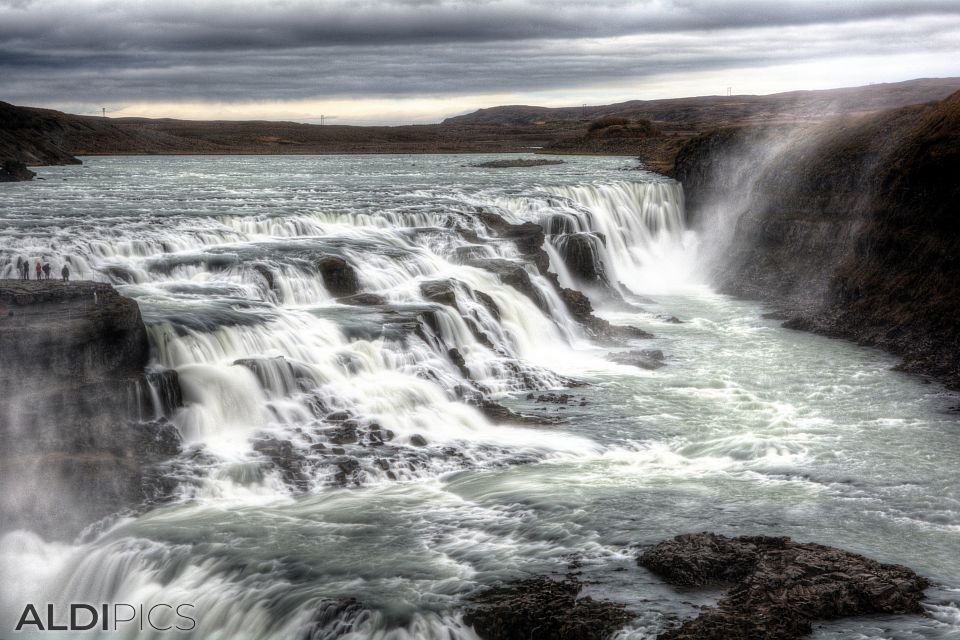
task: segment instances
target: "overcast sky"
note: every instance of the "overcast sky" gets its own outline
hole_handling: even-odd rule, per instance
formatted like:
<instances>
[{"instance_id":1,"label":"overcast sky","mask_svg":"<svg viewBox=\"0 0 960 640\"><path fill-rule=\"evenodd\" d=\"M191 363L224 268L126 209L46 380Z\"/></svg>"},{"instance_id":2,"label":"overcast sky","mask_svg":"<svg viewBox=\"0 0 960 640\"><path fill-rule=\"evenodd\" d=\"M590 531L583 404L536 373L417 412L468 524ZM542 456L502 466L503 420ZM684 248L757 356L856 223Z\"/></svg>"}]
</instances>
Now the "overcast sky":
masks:
<instances>
[{"instance_id":1,"label":"overcast sky","mask_svg":"<svg viewBox=\"0 0 960 640\"><path fill-rule=\"evenodd\" d=\"M0 0L0 100L90 114L106 106L111 115L200 118L251 118L313 121L323 114L345 123L435 122L446 116L500 104L580 105L653 98L733 93L759 93L858 85L926 77L960 76L960 0L731 0L607 0L596 2L557 0L222 0Z\"/></svg>"}]
</instances>

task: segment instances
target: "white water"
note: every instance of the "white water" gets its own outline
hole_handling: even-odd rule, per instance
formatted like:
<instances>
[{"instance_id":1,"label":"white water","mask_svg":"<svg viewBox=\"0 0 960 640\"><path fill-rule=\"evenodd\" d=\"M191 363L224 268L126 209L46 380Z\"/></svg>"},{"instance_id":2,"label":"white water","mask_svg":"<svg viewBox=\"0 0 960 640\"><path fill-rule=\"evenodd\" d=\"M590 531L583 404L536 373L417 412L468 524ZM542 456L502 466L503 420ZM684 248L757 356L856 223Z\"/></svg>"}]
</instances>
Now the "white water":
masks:
<instances>
[{"instance_id":1,"label":"white water","mask_svg":"<svg viewBox=\"0 0 960 640\"><path fill-rule=\"evenodd\" d=\"M956 551L960 527L955 416L944 412L952 399L937 388L889 371L893 359L852 345L787 331L759 317L762 308L713 294L698 272L699 240L683 226L682 188L646 173L621 172L622 159L582 159L525 173L465 169L459 157L91 159L86 167L46 169L46 182L4 190L0 277L11 277L16 255L57 261L66 254L75 273L112 281L141 304L159 366L177 369L187 404L171 417L189 446L176 504L122 522L91 541L63 544L44 539L43 532L13 532L0 538L0 625L6 630L25 602L190 602L196 606L196 638L288 638L301 634L328 598L356 597L364 610L343 615L313 637L382 638L473 638L457 617L463 597L484 584L564 569L571 555L583 558L597 594L626 601L639 616L627 635L652 638L666 616L695 614L679 595L633 565L631 546L694 530L795 535L913 566L953 589L960 588ZM544 278L534 277L549 313L489 272L463 264L464 250L488 258L518 259L513 243L491 239L472 212L479 205L515 221L536 221L551 234L548 253L563 285L576 285L553 246L570 232L603 234L600 256L609 279L656 301L606 318L647 329L659 337L636 346L663 348L669 366L653 372L607 363L604 350L588 343ZM389 455L356 444L343 447L360 462L362 486L343 490L332 483L335 470L311 449L340 410L396 433ZM950 590L931 595L930 617L887 620L875 633L869 620L821 629L821 637L949 637L959 630ZM363 290L385 296L389 310L339 305L324 287L311 259L332 252L355 265ZM517 408L566 418L558 426L524 427L493 424L459 396L475 385ZM290 486L250 443L265 434L288 441L308 460L306 492ZM560 387L569 375L592 383L569 392L588 403L561 407L525 401L526 392ZM422 299L420 282L452 277L460 312ZM446 353L458 348L474 381L466 380ZM494 299L500 318L493 317L476 292ZM391 479L377 461L379 455L394 459ZM426 309L437 314L435 327L417 318ZM480 245L463 238L458 227L480 235ZM409 446L415 434L428 440L425 448ZM678 315L686 324L668 324L662 315Z\"/></svg>"}]
</instances>

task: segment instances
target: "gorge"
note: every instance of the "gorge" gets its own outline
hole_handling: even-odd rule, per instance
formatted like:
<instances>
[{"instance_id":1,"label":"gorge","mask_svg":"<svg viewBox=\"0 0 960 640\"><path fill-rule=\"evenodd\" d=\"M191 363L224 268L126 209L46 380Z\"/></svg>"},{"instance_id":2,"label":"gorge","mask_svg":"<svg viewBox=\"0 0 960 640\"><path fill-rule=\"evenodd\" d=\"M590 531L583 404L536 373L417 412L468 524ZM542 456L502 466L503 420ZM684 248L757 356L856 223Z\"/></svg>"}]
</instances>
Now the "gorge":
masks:
<instances>
[{"instance_id":1,"label":"gorge","mask_svg":"<svg viewBox=\"0 0 960 640\"><path fill-rule=\"evenodd\" d=\"M678 154L672 180L622 158L567 156L563 164L492 170L466 164L502 161L504 156L413 155L297 157L84 157L84 164L37 169L42 181L0 189L3 414L4 517L0 543L1 625L26 602L190 602L198 615L193 637L465 639L508 637L496 621L525 603L577 611L580 619L550 618L569 637L678 638L755 597L753 574L769 575L780 551L793 563L835 562L884 577L849 584L877 606L824 607L777 637L949 638L960 630L956 414L957 346L957 94L942 101L828 123L721 129L692 138ZM663 540L708 529L724 535L692 542L719 551L748 590L725 597L708 578L688 579L706 590L673 589L642 559L678 552ZM15 282L17 258L68 265L79 283ZM36 568L28 579L14 579L25 560ZM127 627L120 637L164 637ZM502 607L491 624L481 606Z\"/></svg>"}]
</instances>

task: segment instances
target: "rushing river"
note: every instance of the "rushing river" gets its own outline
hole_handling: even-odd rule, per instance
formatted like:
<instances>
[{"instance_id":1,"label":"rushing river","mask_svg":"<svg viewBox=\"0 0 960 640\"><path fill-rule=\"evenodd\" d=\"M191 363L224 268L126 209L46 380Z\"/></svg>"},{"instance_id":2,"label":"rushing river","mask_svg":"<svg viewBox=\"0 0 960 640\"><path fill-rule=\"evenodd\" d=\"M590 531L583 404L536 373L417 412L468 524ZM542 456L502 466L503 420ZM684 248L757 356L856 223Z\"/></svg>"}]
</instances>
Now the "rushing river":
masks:
<instances>
[{"instance_id":1,"label":"rushing river","mask_svg":"<svg viewBox=\"0 0 960 640\"><path fill-rule=\"evenodd\" d=\"M13 277L17 255L69 261L75 277L108 281L138 300L150 333L156 367L177 369L186 403L170 417L184 437L185 451L171 471L180 481L173 502L69 544L49 540L42 531L17 531L0 538L0 621L5 634L26 602L193 603L194 638L286 638L475 639L459 617L463 599L486 585L533 575L562 573L579 560L589 594L625 602L637 616L622 638L653 638L665 622L692 615L716 593L678 592L635 565L636 548L684 532L787 535L910 566L933 580L924 617L872 617L819 625L816 638L960 638L960 429L955 398L935 385L891 370L895 358L854 344L781 328L760 305L716 294L696 256L709 240L683 228L682 187L616 158L568 158L564 165L502 170L470 167L486 157L442 156L88 158L84 166L41 169L43 181L0 189L0 277ZM608 362L611 348L591 344L543 277L529 270L543 306L463 258L518 259L513 243L488 238L475 213L482 209L545 226L552 269L568 287L575 284L560 262L561 232L594 232L604 237L599 253L608 278L649 299L636 306L612 305L599 313L613 323L641 327L656 336L632 346L664 351L666 366L652 371ZM315 407L393 432L389 465L359 442L342 445L356 463L346 488L335 482L336 467L308 465L299 485L289 483L250 443L265 436L284 441L309 462L327 420ZM326 290L311 261L319 254L339 255L356 268L362 290L383 295L387 305L364 307L341 304ZM470 384L517 411L562 418L557 424L498 426L459 398ZM453 277L462 314L423 299L420 282ZM549 389L574 396L567 405L535 401ZM411 331L420 310L435 310L434 326ZM446 355L458 348L472 381ZM152 637L130 628L108 637ZM355 606L333 607L341 598L356 598ZM570 377L588 384L563 391ZM477 291L495 301L494 314Z\"/></svg>"}]
</instances>

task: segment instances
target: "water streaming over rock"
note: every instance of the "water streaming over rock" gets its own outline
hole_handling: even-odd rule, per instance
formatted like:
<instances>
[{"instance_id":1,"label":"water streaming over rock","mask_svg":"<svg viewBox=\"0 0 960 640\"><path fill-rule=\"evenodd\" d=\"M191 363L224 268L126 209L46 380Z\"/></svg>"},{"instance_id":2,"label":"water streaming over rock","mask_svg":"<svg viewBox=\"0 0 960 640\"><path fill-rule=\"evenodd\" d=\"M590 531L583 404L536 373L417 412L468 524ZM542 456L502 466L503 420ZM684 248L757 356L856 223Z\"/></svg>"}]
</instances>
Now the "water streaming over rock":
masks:
<instances>
[{"instance_id":1,"label":"water streaming over rock","mask_svg":"<svg viewBox=\"0 0 960 640\"><path fill-rule=\"evenodd\" d=\"M137 300L147 323L155 369L178 372L183 404L168 414L188 446L168 468L177 488L173 502L67 544L27 530L0 537L0 577L7 585L24 565L30 574L3 592L0 624L27 602L192 603L196 638L476 638L459 616L464 597L485 585L582 562L594 595L624 600L639 616L623 637L651 638L671 615L691 615L692 605L632 564L632 546L689 530L783 533L840 545L926 570L945 584L926 621L893 622L899 637L944 637L958 629L950 602L960 566L949 551L960 526L953 475L943 476L951 425L942 392L886 371L891 361L881 354L783 330L759 318L759 307L714 295L697 277L698 239L684 227L682 186L649 173L623 172L624 160L581 158L524 173L467 169L456 156L375 158L91 159L85 167L45 169L46 182L3 193L0 277L12 277L17 256L68 263L76 276L108 281ZM561 286L586 290L610 321L646 328L659 338L612 347L593 344L563 301ZM609 351L656 347L667 352L666 367L653 372L607 361ZM523 244L531 221L544 230L546 265ZM904 554L896 540L906 534L923 538L925 551ZM879 474L885 456L916 461ZM537 402L538 396L566 389L572 401ZM490 407L494 402L542 419L532 422ZM119 637L165 637L129 627ZM872 639L868 621L855 632Z\"/></svg>"}]
</instances>

